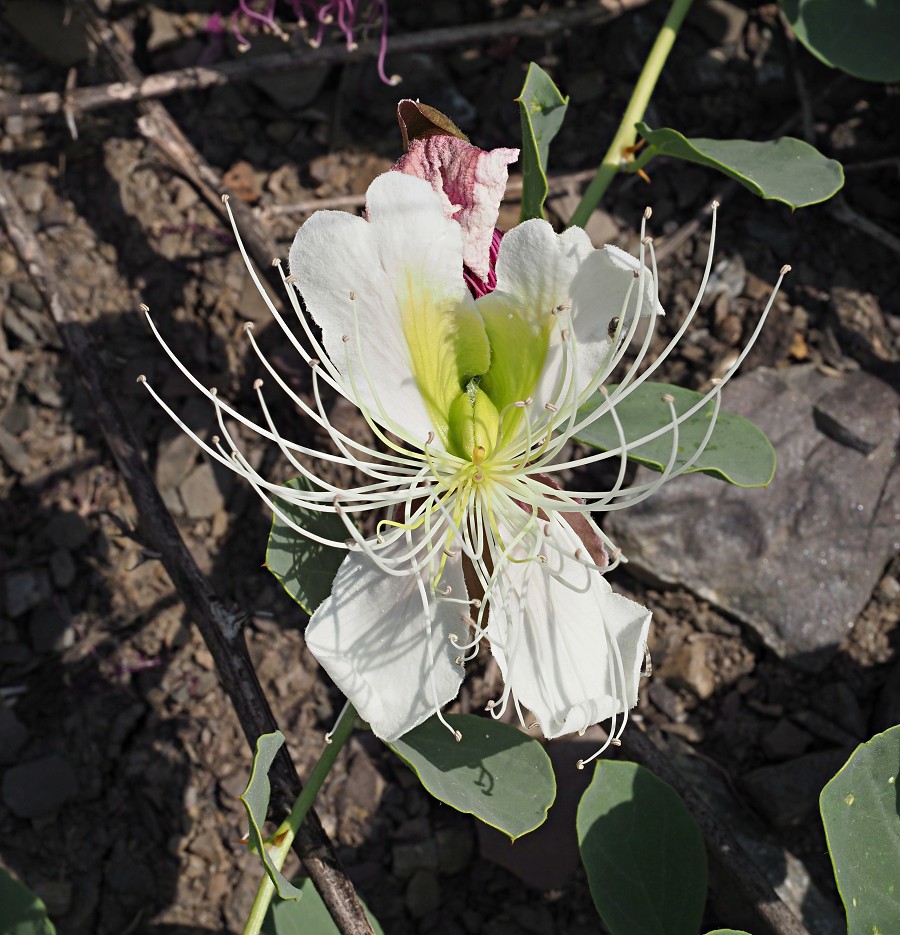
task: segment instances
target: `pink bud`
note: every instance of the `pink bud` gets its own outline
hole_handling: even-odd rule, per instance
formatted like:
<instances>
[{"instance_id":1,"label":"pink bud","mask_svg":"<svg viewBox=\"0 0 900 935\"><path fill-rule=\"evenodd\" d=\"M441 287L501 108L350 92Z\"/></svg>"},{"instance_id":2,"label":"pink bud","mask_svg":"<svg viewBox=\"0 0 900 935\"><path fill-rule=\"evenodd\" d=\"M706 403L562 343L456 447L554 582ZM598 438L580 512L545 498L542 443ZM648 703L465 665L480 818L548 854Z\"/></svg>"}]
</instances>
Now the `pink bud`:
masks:
<instances>
[{"instance_id":1,"label":"pink bud","mask_svg":"<svg viewBox=\"0 0 900 935\"><path fill-rule=\"evenodd\" d=\"M487 282L491 272L491 246L500 205L508 177L507 166L518 159L519 149L502 148L484 151L455 136L437 135L424 139L410 141L408 152L398 160L393 169L428 181L443 200L446 216L457 221L464 230L464 265L480 280Z\"/></svg>"}]
</instances>

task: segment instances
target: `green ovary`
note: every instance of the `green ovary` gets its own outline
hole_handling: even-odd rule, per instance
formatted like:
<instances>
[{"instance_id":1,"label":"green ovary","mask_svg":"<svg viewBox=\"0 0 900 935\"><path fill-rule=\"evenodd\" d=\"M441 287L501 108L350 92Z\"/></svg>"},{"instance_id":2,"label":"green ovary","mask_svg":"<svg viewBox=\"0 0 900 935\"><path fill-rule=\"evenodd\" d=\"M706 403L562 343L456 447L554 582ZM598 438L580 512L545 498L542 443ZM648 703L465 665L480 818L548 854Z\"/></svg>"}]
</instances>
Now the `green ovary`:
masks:
<instances>
[{"instance_id":1,"label":"green ovary","mask_svg":"<svg viewBox=\"0 0 900 935\"><path fill-rule=\"evenodd\" d=\"M494 404L473 379L464 391L459 394L450 405L448 423L448 450L453 454L471 461L479 462L485 458L489 458L495 448L499 432L499 414ZM476 449L481 449L476 455Z\"/></svg>"}]
</instances>

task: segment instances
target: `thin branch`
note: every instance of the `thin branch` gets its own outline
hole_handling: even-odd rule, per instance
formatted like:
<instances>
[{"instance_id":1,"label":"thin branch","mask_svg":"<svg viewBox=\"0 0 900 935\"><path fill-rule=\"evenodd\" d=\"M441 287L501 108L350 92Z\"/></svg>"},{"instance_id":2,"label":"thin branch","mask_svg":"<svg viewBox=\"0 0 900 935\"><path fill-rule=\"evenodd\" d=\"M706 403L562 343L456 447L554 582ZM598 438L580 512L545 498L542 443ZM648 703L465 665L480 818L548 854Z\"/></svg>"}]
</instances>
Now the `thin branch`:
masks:
<instances>
[{"instance_id":1,"label":"thin branch","mask_svg":"<svg viewBox=\"0 0 900 935\"><path fill-rule=\"evenodd\" d=\"M286 205L277 204L264 207L258 212L262 218L270 218L288 215L308 214L325 209L357 209L365 206L366 194L351 194L322 198L314 198ZM575 193L576 188L593 178L596 170L590 169L548 177L548 196L563 193ZM522 179L517 177L509 182L505 191L505 197L512 200L521 195L523 184Z\"/></svg>"},{"instance_id":2,"label":"thin branch","mask_svg":"<svg viewBox=\"0 0 900 935\"><path fill-rule=\"evenodd\" d=\"M62 94L56 92L0 97L0 118L12 115L49 115L64 111L68 114L78 114L91 110L238 82L244 82L260 76L353 62L377 57L380 45L379 41L367 41L351 52L344 43L314 48L299 48L276 54L249 59L245 58L204 67L189 67L137 78L126 78L114 83L72 90ZM555 35L567 30L602 25L629 11L645 5L650 0L588 0L579 6L566 10L550 11L534 16L423 31L389 38L389 54L417 52L453 46L482 45L506 38Z\"/></svg>"},{"instance_id":3,"label":"thin branch","mask_svg":"<svg viewBox=\"0 0 900 935\"><path fill-rule=\"evenodd\" d=\"M872 238L896 254L900 256L900 239L894 234L854 210L840 194L829 202L828 211L835 218L841 222L850 226Z\"/></svg>"},{"instance_id":4,"label":"thin branch","mask_svg":"<svg viewBox=\"0 0 900 935\"><path fill-rule=\"evenodd\" d=\"M719 870L730 893L742 896L746 907L754 912L760 925L771 935L811 935L806 928L778 896L728 828L721 823L707 801L702 796L643 731L634 727L624 736L622 748L623 755L645 766L675 789L700 827L711 861Z\"/></svg>"}]
</instances>

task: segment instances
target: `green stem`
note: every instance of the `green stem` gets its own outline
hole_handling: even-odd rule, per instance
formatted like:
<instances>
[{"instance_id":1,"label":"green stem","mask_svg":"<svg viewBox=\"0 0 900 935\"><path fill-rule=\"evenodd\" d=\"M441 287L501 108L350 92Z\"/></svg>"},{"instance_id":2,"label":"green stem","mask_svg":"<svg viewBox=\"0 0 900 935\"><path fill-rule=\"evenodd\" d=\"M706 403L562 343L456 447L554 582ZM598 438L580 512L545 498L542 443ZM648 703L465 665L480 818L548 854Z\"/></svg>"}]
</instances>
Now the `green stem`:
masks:
<instances>
[{"instance_id":1,"label":"green stem","mask_svg":"<svg viewBox=\"0 0 900 935\"><path fill-rule=\"evenodd\" d=\"M637 135L635 126L643 117L662 69L672 48L679 29L691 5L692 0L673 0L671 8L651 50L637 82L618 129L610 147L569 222L569 226L584 227L615 175L621 170L625 151L635 143Z\"/></svg>"},{"instance_id":2,"label":"green stem","mask_svg":"<svg viewBox=\"0 0 900 935\"><path fill-rule=\"evenodd\" d=\"M352 731L358 714L349 701L342 712L326 746L294 804L289 815L278 829L273 837L276 842L269 850L271 861L277 870L281 871L296 834L302 824L339 753ZM242 935L259 935L264 920L275 891L275 886L269 875L265 874L260 884Z\"/></svg>"}]
</instances>

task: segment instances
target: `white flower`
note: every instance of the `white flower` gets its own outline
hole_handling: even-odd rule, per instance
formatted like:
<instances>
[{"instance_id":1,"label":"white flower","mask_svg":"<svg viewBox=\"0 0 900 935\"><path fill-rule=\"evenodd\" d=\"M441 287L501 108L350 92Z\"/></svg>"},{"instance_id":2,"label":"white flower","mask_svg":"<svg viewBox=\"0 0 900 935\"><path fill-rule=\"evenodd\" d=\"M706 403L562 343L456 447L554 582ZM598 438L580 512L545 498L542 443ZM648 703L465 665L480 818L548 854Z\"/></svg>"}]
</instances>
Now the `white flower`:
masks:
<instances>
[{"instance_id":1,"label":"white flower","mask_svg":"<svg viewBox=\"0 0 900 935\"><path fill-rule=\"evenodd\" d=\"M298 340L259 288L286 337L312 369L314 405L290 389L249 337L271 376L305 415L329 433L334 451L322 452L281 438L257 383L264 424L255 423L204 388L166 347L175 362L216 407L223 439L204 447L208 454L244 476L277 514L300 534L348 552L326 601L316 610L305 632L309 648L379 737L392 741L433 715L457 695L467 660L486 638L505 678L503 696L488 708L498 718L511 701L534 712L546 737L556 737L611 718L610 738L614 743L636 698L650 620L649 610L613 592L603 575L622 558L589 517L590 511L615 510L646 497L673 474L679 425L700 406L677 418L670 403L672 456L666 471L651 483L624 488L626 451L649 438L575 460L562 456L569 438L614 406L651 373L683 333L700 302L710 264L692 311L660 359L638 376L660 308L656 278L643 259L653 243L643 237L638 260L611 245L597 250L578 227L557 235L544 220L527 221L504 235L496 264L497 288L475 301L463 283L463 229L447 217L441 199L427 182L395 172L377 177L367 193L367 220L331 210L317 213L301 227L291 248L288 293L308 345ZM226 429L225 416L239 420L276 445L313 490L301 491L273 484L256 472ZM379 443L372 448L331 425L319 391L324 382L357 406ZM276 497L311 510L335 513L345 521L348 540L330 542L291 522L274 501ZM618 458L618 481L608 490L565 491L552 481L561 471ZM636 358L605 404L586 416L578 411L619 363L635 335L641 316L650 321ZM355 488L337 488L307 468L298 455L354 468L365 481ZM380 515L376 536L364 538L353 521L371 510ZM613 561L585 544L585 529L605 543ZM307 321L298 297L321 332L321 340Z\"/></svg>"}]
</instances>

